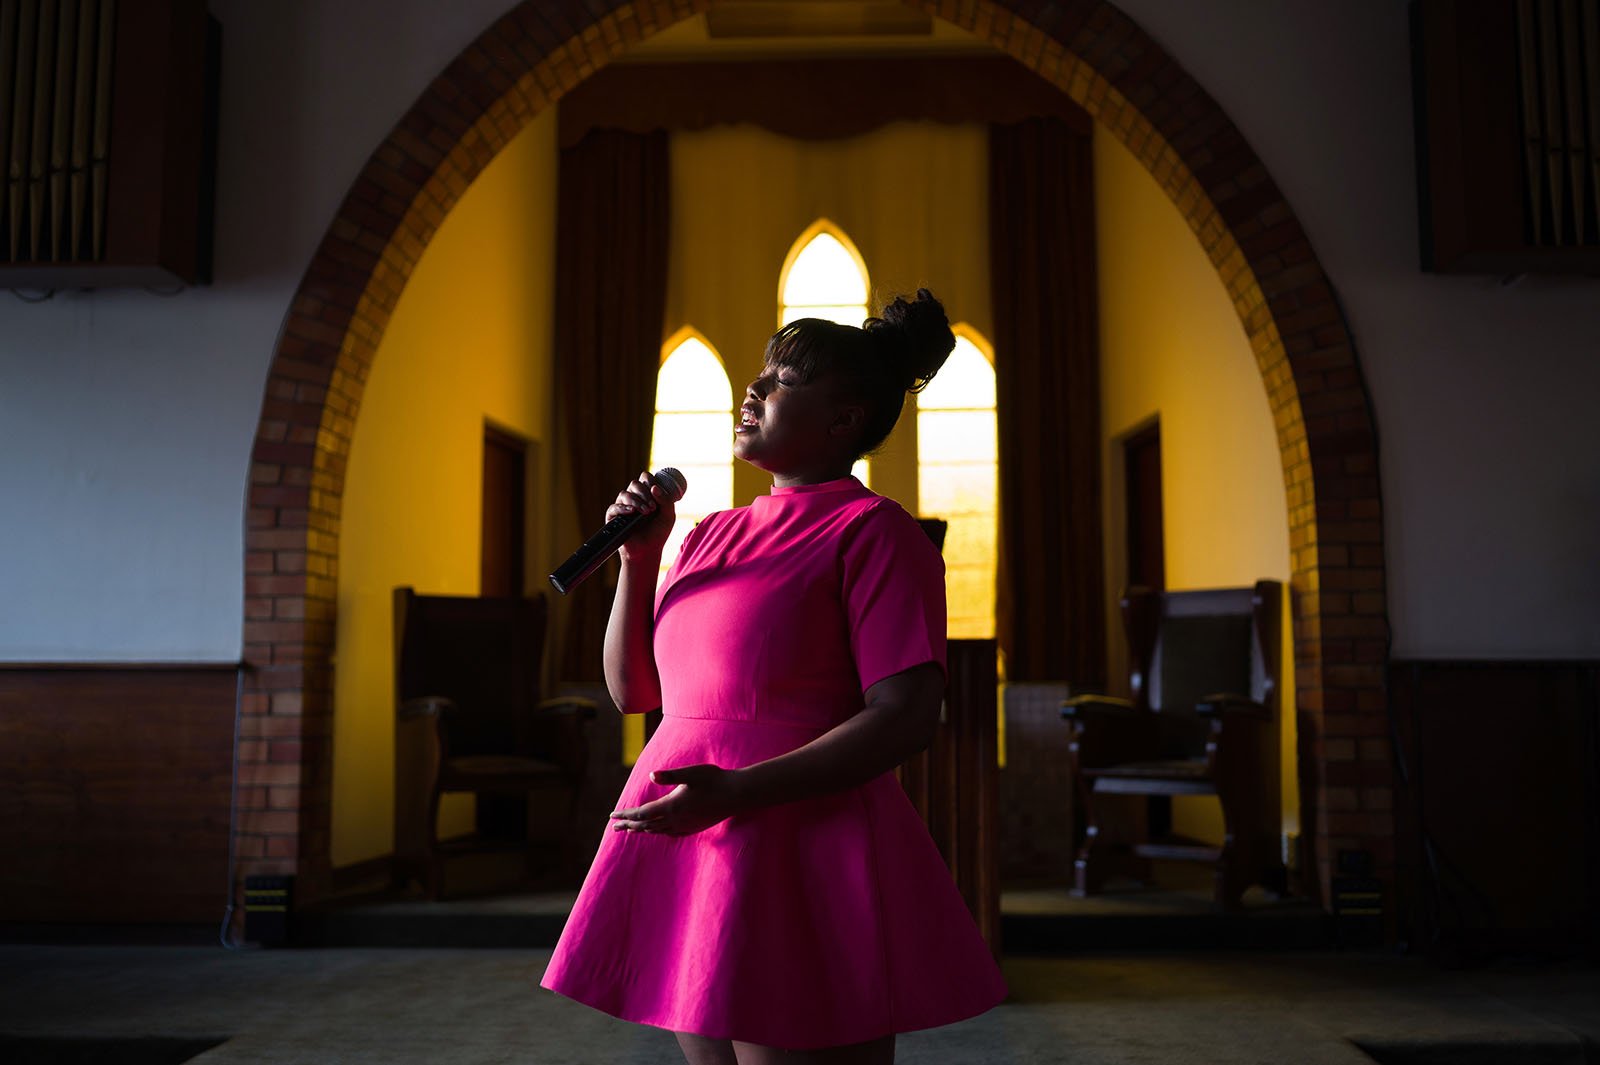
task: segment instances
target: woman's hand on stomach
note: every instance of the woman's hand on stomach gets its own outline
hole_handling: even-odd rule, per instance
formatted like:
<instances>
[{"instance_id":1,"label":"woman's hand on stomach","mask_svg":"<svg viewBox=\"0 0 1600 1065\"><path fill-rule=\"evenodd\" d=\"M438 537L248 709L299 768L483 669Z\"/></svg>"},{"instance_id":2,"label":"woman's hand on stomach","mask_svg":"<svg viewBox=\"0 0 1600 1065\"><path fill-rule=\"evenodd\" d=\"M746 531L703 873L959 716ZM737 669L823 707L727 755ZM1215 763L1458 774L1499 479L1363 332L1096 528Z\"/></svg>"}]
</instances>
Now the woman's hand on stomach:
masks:
<instances>
[{"instance_id":1,"label":"woman's hand on stomach","mask_svg":"<svg viewBox=\"0 0 1600 1065\"><path fill-rule=\"evenodd\" d=\"M613 830L647 832L671 835L686 835L704 830L742 811L742 798L736 786L736 771L724 769L714 764L703 763L667 769L658 769L649 775L653 783L678 785L668 794L633 808L615 811L610 814Z\"/></svg>"}]
</instances>

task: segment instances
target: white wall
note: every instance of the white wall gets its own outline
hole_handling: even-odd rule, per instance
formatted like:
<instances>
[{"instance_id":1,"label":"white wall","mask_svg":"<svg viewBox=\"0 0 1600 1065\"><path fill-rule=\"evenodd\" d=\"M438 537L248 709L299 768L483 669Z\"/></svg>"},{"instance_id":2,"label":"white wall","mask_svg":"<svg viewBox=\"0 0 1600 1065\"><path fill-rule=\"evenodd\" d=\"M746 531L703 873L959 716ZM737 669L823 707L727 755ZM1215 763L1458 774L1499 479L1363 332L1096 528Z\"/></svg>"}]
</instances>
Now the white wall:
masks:
<instances>
[{"instance_id":1,"label":"white wall","mask_svg":"<svg viewBox=\"0 0 1600 1065\"><path fill-rule=\"evenodd\" d=\"M64 293L39 306L0 296L0 660L230 660L240 653L243 492L249 453L275 333L316 243L364 160L440 68L509 5L508 0L346 0L342 2L211 0L225 31L216 285L166 298L143 292ZM1600 282L1427 277L1418 272L1405 2L1123 0L1123 6L1216 97L1260 155L1299 214L1348 312L1380 424L1395 653L1414 656L1563 657L1600 655L1600 573L1592 548L1600 522L1600 435L1586 407L1600 391Z\"/></svg>"},{"instance_id":2,"label":"white wall","mask_svg":"<svg viewBox=\"0 0 1600 1065\"><path fill-rule=\"evenodd\" d=\"M0 661L235 661L241 653L243 519L245 480L271 352L293 292L342 197L367 158L433 76L510 4L508 0L457 0L448 6L423 1L209 0L223 33L215 284L166 297L137 289L61 293L35 306L0 292L0 628Z\"/></svg>"}]
</instances>

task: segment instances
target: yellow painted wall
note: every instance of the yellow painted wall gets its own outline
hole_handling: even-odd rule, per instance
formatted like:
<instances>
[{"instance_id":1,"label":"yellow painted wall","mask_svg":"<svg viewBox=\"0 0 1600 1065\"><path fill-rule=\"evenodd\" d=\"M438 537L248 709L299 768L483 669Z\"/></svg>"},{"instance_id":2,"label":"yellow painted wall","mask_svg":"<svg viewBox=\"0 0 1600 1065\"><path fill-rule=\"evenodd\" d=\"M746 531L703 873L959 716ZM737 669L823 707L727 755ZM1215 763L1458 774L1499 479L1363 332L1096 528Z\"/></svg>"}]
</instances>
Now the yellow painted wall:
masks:
<instances>
[{"instance_id":1,"label":"yellow painted wall","mask_svg":"<svg viewBox=\"0 0 1600 1065\"><path fill-rule=\"evenodd\" d=\"M688 324L700 331L723 357L738 397L759 371L764 344L778 326L779 275L795 238L820 217L827 217L853 240L869 270L871 313L887 298L928 286L943 302L952 322L965 321L990 336L987 233L987 141L984 127L901 121L852 139L815 142L786 138L747 124L674 134L672 142L672 233L666 334ZM916 447L914 406L909 401L883 452L874 460L871 487L916 512ZM735 463L734 505L744 505L770 488L770 476L744 463Z\"/></svg>"},{"instance_id":2,"label":"yellow painted wall","mask_svg":"<svg viewBox=\"0 0 1600 1065\"><path fill-rule=\"evenodd\" d=\"M1117 601L1126 578L1120 440L1160 415L1166 584L1172 590L1248 585L1263 577L1289 582L1290 562L1282 465L1263 381L1241 325L1217 273L1181 214L1127 149L1097 126L1094 140L1100 294L1107 576L1110 676L1125 681L1128 666ZM1283 780L1285 830L1298 831L1298 791L1295 777L1292 643L1287 600L1284 605ZM1213 799L1174 800L1175 831L1220 842L1221 812Z\"/></svg>"},{"instance_id":3,"label":"yellow painted wall","mask_svg":"<svg viewBox=\"0 0 1600 1065\"><path fill-rule=\"evenodd\" d=\"M424 593L476 595L479 590L482 446L485 422L539 444L529 452L537 485L550 485L551 335L555 244L556 114L551 108L524 130L491 162L444 221L406 286L375 356L355 430L344 490L339 558L331 850L335 867L390 853L393 843L393 720L392 588L407 583ZM465 797L441 810L441 830L448 834L471 829L471 799ZM541 500L529 496L529 558L543 558ZM536 560L528 565L530 583L544 581Z\"/></svg>"}]
</instances>

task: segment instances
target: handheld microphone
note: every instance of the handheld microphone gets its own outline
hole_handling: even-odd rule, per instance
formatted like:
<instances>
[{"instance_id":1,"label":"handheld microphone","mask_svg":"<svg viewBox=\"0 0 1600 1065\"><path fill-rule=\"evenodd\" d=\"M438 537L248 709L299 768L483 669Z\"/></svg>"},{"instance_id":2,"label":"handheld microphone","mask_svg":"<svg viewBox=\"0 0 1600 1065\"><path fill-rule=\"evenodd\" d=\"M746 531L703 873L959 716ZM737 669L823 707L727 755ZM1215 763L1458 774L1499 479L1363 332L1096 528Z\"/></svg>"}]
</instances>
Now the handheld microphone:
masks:
<instances>
[{"instance_id":1,"label":"handheld microphone","mask_svg":"<svg viewBox=\"0 0 1600 1065\"><path fill-rule=\"evenodd\" d=\"M654 512L635 511L617 516L608 522L595 534L581 545L549 578L553 586L564 595L603 565L640 524L652 517ZM686 477L676 468L664 467L650 475L674 503L682 498L687 488Z\"/></svg>"}]
</instances>

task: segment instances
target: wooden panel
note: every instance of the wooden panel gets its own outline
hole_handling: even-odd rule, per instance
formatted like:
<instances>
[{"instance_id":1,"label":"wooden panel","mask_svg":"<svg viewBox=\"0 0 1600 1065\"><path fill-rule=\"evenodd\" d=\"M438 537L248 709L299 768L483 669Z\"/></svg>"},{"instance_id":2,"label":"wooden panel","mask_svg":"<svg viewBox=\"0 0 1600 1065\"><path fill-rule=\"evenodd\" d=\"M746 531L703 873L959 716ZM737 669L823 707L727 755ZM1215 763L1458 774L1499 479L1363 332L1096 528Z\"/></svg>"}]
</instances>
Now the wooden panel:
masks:
<instances>
[{"instance_id":1,"label":"wooden panel","mask_svg":"<svg viewBox=\"0 0 1600 1065\"><path fill-rule=\"evenodd\" d=\"M237 670L229 666L94 667L76 666L0 667L0 851L5 854L5 876L0 881L0 921L181 922L220 920L226 902L229 817Z\"/></svg>"},{"instance_id":2,"label":"wooden panel","mask_svg":"<svg viewBox=\"0 0 1600 1065\"><path fill-rule=\"evenodd\" d=\"M20 81L0 133L14 133L0 156L0 283L7 287L97 287L210 282L221 25L207 14L204 0L144 0L136 4L109 0L9 1L0 7L0 76L16 66ZM24 114L32 131L11 128Z\"/></svg>"},{"instance_id":3,"label":"wooden panel","mask_svg":"<svg viewBox=\"0 0 1600 1065\"><path fill-rule=\"evenodd\" d=\"M861 135L892 121L927 120L945 123L992 122L1015 123L1034 116L1056 117L1086 136L1093 126L1086 113L1063 92L1024 66L1005 56L877 58L839 58L734 62L612 64L586 79L561 100L559 139L563 148L573 146L592 129L656 130L703 129L722 124L753 123L780 135L811 140Z\"/></svg>"},{"instance_id":4,"label":"wooden panel","mask_svg":"<svg viewBox=\"0 0 1600 1065\"><path fill-rule=\"evenodd\" d=\"M1580 662L1411 661L1392 664L1389 682L1404 775L1396 779L1397 869L1405 919L1419 947L1508 949L1563 944L1588 936L1600 943L1600 711L1596 664Z\"/></svg>"},{"instance_id":5,"label":"wooden panel","mask_svg":"<svg viewBox=\"0 0 1600 1065\"><path fill-rule=\"evenodd\" d=\"M1008 682L1004 690L1005 709L1006 765L998 773L1000 864L1002 883L1048 878L1063 886L1071 881L1082 812L1077 806L1069 765L1068 730L1060 715L1060 702L1074 691L1064 682Z\"/></svg>"},{"instance_id":6,"label":"wooden panel","mask_svg":"<svg viewBox=\"0 0 1600 1065\"><path fill-rule=\"evenodd\" d=\"M949 640L947 659L949 677L944 715L931 748L907 761L900 769L900 779L917 810L922 815L982 933L996 957L1000 956L997 778L997 682L995 640Z\"/></svg>"},{"instance_id":7,"label":"wooden panel","mask_svg":"<svg viewBox=\"0 0 1600 1065\"><path fill-rule=\"evenodd\" d=\"M1419 199L1420 247L1423 269L1443 273L1593 273L1600 265L1600 244L1586 210L1593 201L1594 178L1581 174L1581 165L1593 166L1588 127L1578 120L1582 93L1542 81L1572 67L1582 52L1576 20L1562 18L1562 33L1552 35L1549 20L1562 7L1548 3L1514 5L1503 0L1420 0L1412 6L1413 77ZM1525 112L1521 103L1528 91L1556 110L1534 106ZM1542 21L1544 31L1531 40L1528 30ZM1527 166L1530 150L1544 157ZM1567 236L1559 242L1550 235L1558 230ZM1567 111L1577 124L1568 128Z\"/></svg>"}]
</instances>

